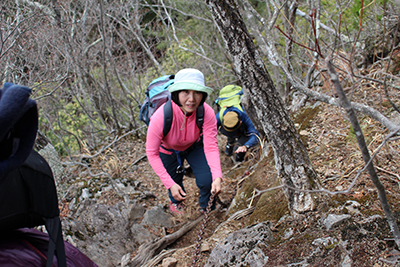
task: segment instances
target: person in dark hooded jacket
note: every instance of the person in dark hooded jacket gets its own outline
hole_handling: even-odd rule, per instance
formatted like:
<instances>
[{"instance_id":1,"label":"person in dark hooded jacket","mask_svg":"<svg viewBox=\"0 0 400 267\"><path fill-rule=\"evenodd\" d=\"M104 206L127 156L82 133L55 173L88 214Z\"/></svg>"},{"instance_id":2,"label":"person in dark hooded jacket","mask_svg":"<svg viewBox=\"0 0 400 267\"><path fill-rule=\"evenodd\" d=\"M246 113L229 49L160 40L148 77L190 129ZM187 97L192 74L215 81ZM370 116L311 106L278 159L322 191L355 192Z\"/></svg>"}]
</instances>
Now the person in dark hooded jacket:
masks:
<instances>
[{"instance_id":1,"label":"person in dark hooded jacket","mask_svg":"<svg viewBox=\"0 0 400 267\"><path fill-rule=\"evenodd\" d=\"M241 110L235 107L229 107L221 111L216 114L217 121L217 125L219 132L227 137L227 143L225 149L225 154L230 157L235 151L235 160L239 162L243 161L246 154L249 148L256 146L259 142L258 140L260 135L259 134L251 120L245 111L241 111ZM223 112L221 121L220 117L220 112Z\"/></svg>"}]
</instances>

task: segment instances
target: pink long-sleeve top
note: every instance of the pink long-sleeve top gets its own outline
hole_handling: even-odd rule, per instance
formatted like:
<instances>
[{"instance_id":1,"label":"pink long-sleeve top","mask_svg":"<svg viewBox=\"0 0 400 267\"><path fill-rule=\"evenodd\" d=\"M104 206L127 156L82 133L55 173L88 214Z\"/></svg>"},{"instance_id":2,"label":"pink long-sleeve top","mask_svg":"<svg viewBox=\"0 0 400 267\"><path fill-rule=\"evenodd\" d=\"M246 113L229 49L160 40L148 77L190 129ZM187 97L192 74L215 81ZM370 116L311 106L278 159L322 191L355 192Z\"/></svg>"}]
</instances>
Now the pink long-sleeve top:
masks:
<instances>
[{"instance_id":1,"label":"pink long-sleeve top","mask_svg":"<svg viewBox=\"0 0 400 267\"><path fill-rule=\"evenodd\" d=\"M200 131L196 124L196 111L187 117L184 124L185 115L177 104L172 101L173 118L171 128L166 137L163 136L164 118L164 105L157 109L150 119L150 123L147 131L146 152L150 164L155 172L160 178L165 187L168 189L175 183L165 168L158 153L160 152L169 154L173 153L166 150L161 147L178 151L184 151L199 139ZM213 110L208 104L204 103L203 141L205 156L211 170L213 182L218 177L222 178L222 172L220 162L220 158L217 139L217 133L216 118Z\"/></svg>"}]
</instances>

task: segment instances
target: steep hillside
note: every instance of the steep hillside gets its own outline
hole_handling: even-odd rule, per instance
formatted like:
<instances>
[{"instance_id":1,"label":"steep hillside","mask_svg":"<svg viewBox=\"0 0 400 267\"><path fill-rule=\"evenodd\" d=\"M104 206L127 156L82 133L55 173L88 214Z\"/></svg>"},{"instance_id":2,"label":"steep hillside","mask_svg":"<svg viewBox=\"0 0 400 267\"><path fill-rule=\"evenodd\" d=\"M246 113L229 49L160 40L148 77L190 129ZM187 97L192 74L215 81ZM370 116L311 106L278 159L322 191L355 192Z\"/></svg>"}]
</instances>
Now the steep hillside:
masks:
<instances>
[{"instance_id":1,"label":"steep hillside","mask_svg":"<svg viewBox=\"0 0 400 267\"><path fill-rule=\"evenodd\" d=\"M354 134L342 110L325 104L309 101L306 107L292 117L295 122L324 188L330 191L315 211L295 217L290 216L284 194L279 182L274 165L273 153L265 142L262 156L261 148L253 149L244 163L238 164L222 153L225 142L224 137L219 136L221 158L224 174L223 190L219 197L221 201L225 202L235 197L231 205L212 212L204 230L202 251L199 257L198 266L204 266L213 248L222 240L235 231L260 222L270 221L273 238L263 252L268 256L268 266L304 266L339 266L393 266L400 254L394 242L377 196L377 192L366 171L360 172L364 165ZM90 159L90 173L106 172L110 174L110 179L121 178L138 183L153 197L137 200L147 207L162 205L167 211L168 203L166 191L145 158L145 143L139 140L133 140L128 136L110 147L103 155ZM373 162L384 185L393 211L399 219L400 189L399 163L400 142L396 139L383 143L388 132L377 122L366 116L360 115L359 119L371 154L375 157ZM167 248L177 251L168 257L177 261L177 266L188 266L194 254L194 246L198 241L198 235L203 225L199 224ZM186 203L185 214L174 218L174 226L157 235L161 237L176 231L186 222L195 220L199 217L195 179L187 175L185 183L189 197ZM400 115L393 111L382 93L372 87L367 87L353 94L366 95L365 101L394 121L400 121ZM99 181L106 184L113 180L102 179L97 180L81 167L77 167L69 171L69 176L75 176L74 181L83 181L92 192ZM124 200L115 190L110 190L96 199L97 203L113 205ZM63 203L63 216L68 217L71 198L64 194ZM328 217L347 215L342 220L329 224ZM161 259L149 266L161 266ZM136 255L138 251L132 251L131 258ZM69 178L67 187L74 183ZM320 198L320 194L316 192L315 197ZM135 199L135 194L128 197Z\"/></svg>"}]
</instances>

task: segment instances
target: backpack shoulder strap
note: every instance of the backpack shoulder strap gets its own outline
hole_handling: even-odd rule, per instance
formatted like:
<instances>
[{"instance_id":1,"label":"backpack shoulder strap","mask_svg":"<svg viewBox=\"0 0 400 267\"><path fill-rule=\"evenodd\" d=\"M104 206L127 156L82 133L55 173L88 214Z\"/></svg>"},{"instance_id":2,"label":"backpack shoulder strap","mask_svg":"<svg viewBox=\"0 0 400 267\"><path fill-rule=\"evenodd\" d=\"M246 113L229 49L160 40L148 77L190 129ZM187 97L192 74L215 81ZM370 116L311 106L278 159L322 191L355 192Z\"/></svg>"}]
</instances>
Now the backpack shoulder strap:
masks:
<instances>
[{"instance_id":1,"label":"backpack shoulder strap","mask_svg":"<svg viewBox=\"0 0 400 267\"><path fill-rule=\"evenodd\" d=\"M227 107L224 107L220 109L219 114L220 121L222 124L223 120L223 113L225 112L226 108Z\"/></svg>"},{"instance_id":2,"label":"backpack shoulder strap","mask_svg":"<svg viewBox=\"0 0 400 267\"><path fill-rule=\"evenodd\" d=\"M173 117L171 99L170 99L165 103L164 108L164 121L163 136L165 137L169 132L171 128ZM204 106L202 105L197 108L196 115L196 122L197 126L200 130L200 134L202 133L204 120Z\"/></svg>"},{"instance_id":3,"label":"backpack shoulder strap","mask_svg":"<svg viewBox=\"0 0 400 267\"><path fill-rule=\"evenodd\" d=\"M172 124L173 116L171 100L170 98L165 104L164 107L164 121L163 136L165 137L169 132Z\"/></svg>"},{"instance_id":4,"label":"backpack shoulder strap","mask_svg":"<svg viewBox=\"0 0 400 267\"><path fill-rule=\"evenodd\" d=\"M202 105L198 107L196 113L196 122L197 126L200 130L200 134L202 134L204 119L204 105Z\"/></svg>"},{"instance_id":5,"label":"backpack shoulder strap","mask_svg":"<svg viewBox=\"0 0 400 267\"><path fill-rule=\"evenodd\" d=\"M57 260L59 267L67 267L66 260L65 248L62 233L62 229L61 222L59 216L54 218L47 218L45 226L49 236L48 254L47 257L46 267L53 267L53 262L54 252L56 252Z\"/></svg>"}]
</instances>

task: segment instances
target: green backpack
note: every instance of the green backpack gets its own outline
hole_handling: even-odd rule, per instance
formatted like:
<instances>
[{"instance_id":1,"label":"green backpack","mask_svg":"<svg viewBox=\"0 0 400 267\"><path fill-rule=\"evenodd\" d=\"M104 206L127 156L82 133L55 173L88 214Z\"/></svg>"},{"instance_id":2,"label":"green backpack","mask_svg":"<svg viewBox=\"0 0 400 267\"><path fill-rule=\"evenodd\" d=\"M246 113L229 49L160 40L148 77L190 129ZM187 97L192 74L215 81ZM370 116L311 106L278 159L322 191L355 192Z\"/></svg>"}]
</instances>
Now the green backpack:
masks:
<instances>
[{"instance_id":1,"label":"green backpack","mask_svg":"<svg viewBox=\"0 0 400 267\"><path fill-rule=\"evenodd\" d=\"M219 105L220 109L219 113L220 121L222 121L223 115L224 112L226 108L231 107L235 107L242 111L243 111L243 109L241 105L241 99L243 95L243 91L241 87L236 85L227 85L220 90L219 96L215 101L215 103Z\"/></svg>"}]
</instances>

